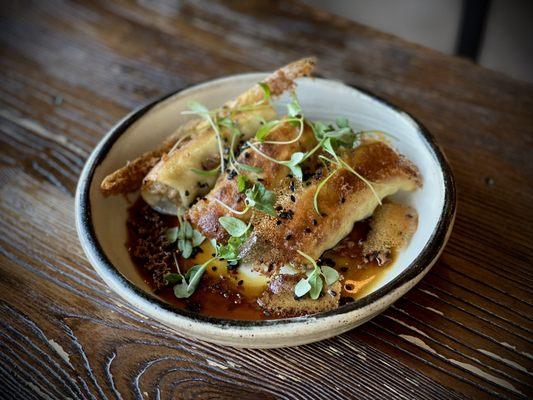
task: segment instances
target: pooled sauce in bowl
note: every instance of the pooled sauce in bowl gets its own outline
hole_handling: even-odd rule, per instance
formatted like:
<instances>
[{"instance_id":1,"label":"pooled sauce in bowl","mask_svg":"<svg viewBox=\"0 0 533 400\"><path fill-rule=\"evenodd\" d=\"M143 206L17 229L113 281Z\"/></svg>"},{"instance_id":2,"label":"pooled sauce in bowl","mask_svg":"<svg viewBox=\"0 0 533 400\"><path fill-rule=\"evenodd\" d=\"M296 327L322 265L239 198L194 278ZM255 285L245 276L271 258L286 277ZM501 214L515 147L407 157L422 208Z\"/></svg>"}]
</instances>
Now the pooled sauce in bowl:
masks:
<instances>
[{"instance_id":1,"label":"pooled sauce in bowl","mask_svg":"<svg viewBox=\"0 0 533 400\"><path fill-rule=\"evenodd\" d=\"M280 318L281 316L267 313L261 309L257 303L257 299L266 288L268 279L257 274L252 274L239 268L228 269L225 261L215 261L210 264L202 278L201 283L190 298L180 299L174 295L172 285L167 285L163 277L170 272L177 272L176 262L183 274L195 264L201 264L210 259L215 250L207 239L195 251L195 255L187 260L177 254L174 261L175 246L165 241L165 230L179 224L176 217L159 214L148 206L140 197L128 210L128 235L127 248L138 272L156 295L175 307L203 315L217 318L239 320L259 320ZM370 229L370 218L355 224L350 234L334 248L325 252L320 259L322 265L328 265L337 270L342 277L341 282L342 287L340 305L349 303L367 294L372 285L394 263L394 257L390 257L381 267L376 259L365 259L362 243L366 238Z\"/></svg>"}]
</instances>

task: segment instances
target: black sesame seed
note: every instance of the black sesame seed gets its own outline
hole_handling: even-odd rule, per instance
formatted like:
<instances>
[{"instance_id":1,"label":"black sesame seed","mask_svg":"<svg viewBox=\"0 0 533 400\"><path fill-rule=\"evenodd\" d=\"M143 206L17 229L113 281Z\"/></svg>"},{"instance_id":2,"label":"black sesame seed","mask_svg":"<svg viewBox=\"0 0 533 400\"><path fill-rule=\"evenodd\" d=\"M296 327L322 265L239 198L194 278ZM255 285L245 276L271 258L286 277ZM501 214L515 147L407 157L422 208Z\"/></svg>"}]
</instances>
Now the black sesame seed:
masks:
<instances>
[{"instance_id":1,"label":"black sesame seed","mask_svg":"<svg viewBox=\"0 0 533 400\"><path fill-rule=\"evenodd\" d=\"M282 211L283 209L283 207L281 206L277 206L276 209L276 211Z\"/></svg>"},{"instance_id":2,"label":"black sesame seed","mask_svg":"<svg viewBox=\"0 0 533 400\"><path fill-rule=\"evenodd\" d=\"M217 267L216 266L212 266L211 270L212 268L212 271L216 271L217 269Z\"/></svg>"},{"instance_id":3,"label":"black sesame seed","mask_svg":"<svg viewBox=\"0 0 533 400\"><path fill-rule=\"evenodd\" d=\"M295 185L294 181L291 180L289 184L289 188L293 193L295 190Z\"/></svg>"},{"instance_id":4,"label":"black sesame seed","mask_svg":"<svg viewBox=\"0 0 533 400\"><path fill-rule=\"evenodd\" d=\"M341 203L345 203L346 200L343 196L341 199Z\"/></svg>"},{"instance_id":5,"label":"black sesame seed","mask_svg":"<svg viewBox=\"0 0 533 400\"><path fill-rule=\"evenodd\" d=\"M284 211L279 214L279 217L283 219L292 219L294 214L295 213L291 210L286 210L288 211Z\"/></svg>"},{"instance_id":6,"label":"black sesame seed","mask_svg":"<svg viewBox=\"0 0 533 400\"><path fill-rule=\"evenodd\" d=\"M239 280L238 283L239 286L243 285L244 281L243 280Z\"/></svg>"},{"instance_id":7,"label":"black sesame seed","mask_svg":"<svg viewBox=\"0 0 533 400\"><path fill-rule=\"evenodd\" d=\"M186 190L185 193L186 196L189 196L190 194L188 190Z\"/></svg>"},{"instance_id":8,"label":"black sesame seed","mask_svg":"<svg viewBox=\"0 0 533 400\"><path fill-rule=\"evenodd\" d=\"M264 182L264 179L262 178L257 178L257 181L262 182Z\"/></svg>"},{"instance_id":9,"label":"black sesame seed","mask_svg":"<svg viewBox=\"0 0 533 400\"><path fill-rule=\"evenodd\" d=\"M281 225L282 223L282 221L281 220L277 220L276 223L276 225Z\"/></svg>"},{"instance_id":10,"label":"black sesame seed","mask_svg":"<svg viewBox=\"0 0 533 400\"><path fill-rule=\"evenodd\" d=\"M287 241L292 239L292 235L290 234L288 234L285 238Z\"/></svg>"},{"instance_id":11,"label":"black sesame seed","mask_svg":"<svg viewBox=\"0 0 533 400\"><path fill-rule=\"evenodd\" d=\"M319 222L315 219L314 218L312 222L315 227L318 223Z\"/></svg>"},{"instance_id":12,"label":"black sesame seed","mask_svg":"<svg viewBox=\"0 0 533 400\"><path fill-rule=\"evenodd\" d=\"M250 152L245 152L244 155L245 158L249 158L250 156Z\"/></svg>"},{"instance_id":13,"label":"black sesame seed","mask_svg":"<svg viewBox=\"0 0 533 400\"><path fill-rule=\"evenodd\" d=\"M234 169L232 169L228 174L228 175L227 179L230 180L234 179L237 175L238 174L236 170Z\"/></svg>"},{"instance_id":14,"label":"black sesame seed","mask_svg":"<svg viewBox=\"0 0 533 400\"><path fill-rule=\"evenodd\" d=\"M290 198L292 202L295 202L296 200L295 196L293 195L291 195Z\"/></svg>"}]
</instances>

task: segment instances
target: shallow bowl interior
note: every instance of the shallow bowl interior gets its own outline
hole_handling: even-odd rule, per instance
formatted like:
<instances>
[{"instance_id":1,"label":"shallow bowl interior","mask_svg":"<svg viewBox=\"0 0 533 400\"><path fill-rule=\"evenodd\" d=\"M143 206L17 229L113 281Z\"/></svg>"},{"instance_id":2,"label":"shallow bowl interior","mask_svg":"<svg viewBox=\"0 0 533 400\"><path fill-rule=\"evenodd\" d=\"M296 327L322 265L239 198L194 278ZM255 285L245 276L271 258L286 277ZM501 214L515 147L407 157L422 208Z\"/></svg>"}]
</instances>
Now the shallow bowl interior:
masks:
<instances>
[{"instance_id":1,"label":"shallow bowl interior","mask_svg":"<svg viewBox=\"0 0 533 400\"><path fill-rule=\"evenodd\" d=\"M162 304L150 291L137 272L126 250L126 211L129 204L137 195L104 198L99 190L100 183L105 176L145 151L152 149L188 118L180 115L189 100L196 100L211 108L216 107L262 79L266 74L247 74L215 80L181 91L134 112L118 124L102 141L90 157L80 179L77 197L77 219L81 242L89 258L102 277L125 298L139 306L149 304L156 311L174 312ZM415 192L395 196L395 200L412 206L419 212L419 226L408 247L399 254L393 266L388 269L373 286L368 294L382 293L383 297L398 287L395 283L406 277L409 268L414 268L416 261L430 264L444 243L445 234L437 234L439 230L449 231L453 217L454 205L453 184L450 172L442 155L427 132L407 114L364 92L339 82L322 79L305 78L298 80L297 94L307 119L330 121L338 117L347 117L355 128L366 130L379 130L391 134L389 140L397 149L418 166L424 181L423 187ZM281 114L289 98L286 94L276 101ZM193 318L180 310L174 310L179 317ZM417 273L421 274L428 265L418 266ZM225 321L224 326L240 325L230 321ZM345 310L354 310L358 307L352 303ZM421 254L429 252L432 257L421 258ZM358 317L360 321L368 319L364 313ZM268 320L263 325L273 325ZM249 326L261 326L260 322ZM142 292L146 292L149 296L142 296Z\"/></svg>"}]
</instances>

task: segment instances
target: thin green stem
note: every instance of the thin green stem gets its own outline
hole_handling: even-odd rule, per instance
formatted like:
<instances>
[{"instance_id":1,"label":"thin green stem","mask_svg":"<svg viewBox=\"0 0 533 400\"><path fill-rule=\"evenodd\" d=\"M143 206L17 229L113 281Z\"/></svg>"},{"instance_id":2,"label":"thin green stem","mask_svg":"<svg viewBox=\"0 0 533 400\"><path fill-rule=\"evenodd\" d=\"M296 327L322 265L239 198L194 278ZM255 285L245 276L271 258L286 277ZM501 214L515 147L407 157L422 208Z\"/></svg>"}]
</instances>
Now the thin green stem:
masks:
<instances>
[{"instance_id":1,"label":"thin green stem","mask_svg":"<svg viewBox=\"0 0 533 400\"><path fill-rule=\"evenodd\" d=\"M299 132L297 136L294 138L288 141L264 141L263 143L269 144L273 144L282 145L291 144L297 142L301 137L303 133L304 129L304 122L303 118L290 118L279 121L279 123L276 127L280 124L286 122L299 122L300 126ZM275 127L274 127L270 130L272 131Z\"/></svg>"},{"instance_id":2,"label":"thin green stem","mask_svg":"<svg viewBox=\"0 0 533 400\"><path fill-rule=\"evenodd\" d=\"M332 172L322 181L318 185L314 195L313 200L314 207L319 216L322 216L318 206L318 196L320 192L325 185L338 170L339 172L339 167Z\"/></svg>"},{"instance_id":3,"label":"thin green stem","mask_svg":"<svg viewBox=\"0 0 533 400\"><path fill-rule=\"evenodd\" d=\"M315 260L307 254L299 250L296 251L303 257L308 260L313 267L316 268L318 267Z\"/></svg>"},{"instance_id":4,"label":"thin green stem","mask_svg":"<svg viewBox=\"0 0 533 400\"><path fill-rule=\"evenodd\" d=\"M377 201L379 205L382 205L382 202L377 193L374 187L370 181L369 181L357 172L350 166L344 161L341 159L335 154L334 155L337 161L332 160L326 157L320 155L319 158L329 161L329 162L337 165L338 166L348 170L350 172L356 176L360 179L369 187Z\"/></svg>"},{"instance_id":5,"label":"thin green stem","mask_svg":"<svg viewBox=\"0 0 533 400\"><path fill-rule=\"evenodd\" d=\"M223 202L216 198L213 197L210 199L214 201L225 208L229 211L237 215L243 215L247 213L249 211L250 207L250 206L247 205L244 210L240 211L238 211L229 206Z\"/></svg>"},{"instance_id":6,"label":"thin green stem","mask_svg":"<svg viewBox=\"0 0 533 400\"><path fill-rule=\"evenodd\" d=\"M287 160L283 161L277 160L271 157L264 153L252 144L251 142L247 141L247 143L251 149L260 155L269 160L275 163L283 165L285 165L283 164L290 160Z\"/></svg>"},{"instance_id":7,"label":"thin green stem","mask_svg":"<svg viewBox=\"0 0 533 400\"><path fill-rule=\"evenodd\" d=\"M351 167L345 162L341 159L339 159L340 162L343 167L352 173L360 179L369 187L377 201L379 205L382 205L382 202L374 188L374 186L368 180L358 173Z\"/></svg>"},{"instance_id":8,"label":"thin green stem","mask_svg":"<svg viewBox=\"0 0 533 400\"><path fill-rule=\"evenodd\" d=\"M224 154L222 140L220 132L218 128L217 124L215 124L212 118L208 115L208 117L207 118L212 128L215 132L217 139L220 158L220 165L221 171L222 173L225 169Z\"/></svg>"},{"instance_id":9,"label":"thin green stem","mask_svg":"<svg viewBox=\"0 0 533 400\"><path fill-rule=\"evenodd\" d=\"M321 148L325 140L326 139L322 139L322 140L318 142L318 143L313 149L306 153L304 157L301 162L305 161L307 159L314 154L317 150Z\"/></svg>"}]
</instances>

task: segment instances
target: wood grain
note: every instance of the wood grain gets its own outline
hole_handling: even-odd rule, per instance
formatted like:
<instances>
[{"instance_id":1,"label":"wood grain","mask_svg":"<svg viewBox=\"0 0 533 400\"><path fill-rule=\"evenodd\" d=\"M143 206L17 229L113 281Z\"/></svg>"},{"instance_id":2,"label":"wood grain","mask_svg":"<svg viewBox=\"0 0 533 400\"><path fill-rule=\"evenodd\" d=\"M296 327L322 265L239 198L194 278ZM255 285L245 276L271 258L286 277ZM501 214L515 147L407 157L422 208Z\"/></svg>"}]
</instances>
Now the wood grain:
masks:
<instances>
[{"instance_id":1,"label":"wood grain","mask_svg":"<svg viewBox=\"0 0 533 400\"><path fill-rule=\"evenodd\" d=\"M533 86L459 60L293 2L92 2L2 2L0 42L0 398L41 399L285 398L289 399L388 398L527 398L532 396L533 222ZM311 345L279 350L237 350L198 342L178 336L122 302L98 278L81 251L74 228L73 196L78 175L92 148L116 120L153 97L208 79L240 72L269 70L305 55L318 55L320 74L368 89L412 113L438 138L456 174L459 204L455 228L444 254L424 280L382 315L340 337Z\"/></svg>"}]
</instances>

